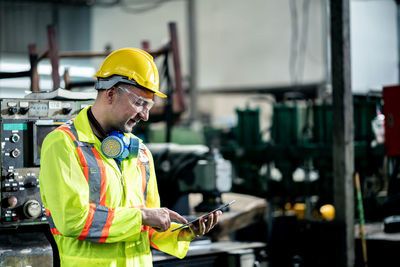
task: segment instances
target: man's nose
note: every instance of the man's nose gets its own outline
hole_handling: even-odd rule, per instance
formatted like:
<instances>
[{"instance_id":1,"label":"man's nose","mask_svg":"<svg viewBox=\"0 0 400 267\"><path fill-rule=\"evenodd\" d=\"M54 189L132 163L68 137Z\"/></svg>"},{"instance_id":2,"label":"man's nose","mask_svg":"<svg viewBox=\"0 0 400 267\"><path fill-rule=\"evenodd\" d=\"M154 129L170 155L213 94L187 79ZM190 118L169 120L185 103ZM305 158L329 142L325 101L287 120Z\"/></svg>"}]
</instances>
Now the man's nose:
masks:
<instances>
[{"instance_id":1,"label":"man's nose","mask_svg":"<svg viewBox=\"0 0 400 267\"><path fill-rule=\"evenodd\" d=\"M141 119L141 120L146 121L148 120L149 116L149 110L148 110L145 108L143 108L139 113L139 115Z\"/></svg>"}]
</instances>

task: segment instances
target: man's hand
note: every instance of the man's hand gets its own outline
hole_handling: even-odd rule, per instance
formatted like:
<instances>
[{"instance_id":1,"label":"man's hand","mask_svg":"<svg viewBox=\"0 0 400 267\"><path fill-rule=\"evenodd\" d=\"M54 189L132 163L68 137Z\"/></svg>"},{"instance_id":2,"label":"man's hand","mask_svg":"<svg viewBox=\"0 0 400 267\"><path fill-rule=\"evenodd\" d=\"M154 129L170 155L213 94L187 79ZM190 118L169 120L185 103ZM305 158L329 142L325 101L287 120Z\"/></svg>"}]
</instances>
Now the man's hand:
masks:
<instances>
[{"instance_id":1,"label":"man's hand","mask_svg":"<svg viewBox=\"0 0 400 267\"><path fill-rule=\"evenodd\" d=\"M180 231L178 238L179 241L191 241L196 238L200 236L204 235L210 231L218 222L218 217L223 213L219 210L211 214L206 218L200 218L199 221L198 225L191 224L190 223L189 228L185 228Z\"/></svg>"},{"instance_id":2,"label":"man's hand","mask_svg":"<svg viewBox=\"0 0 400 267\"><path fill-rule=\"evenodd\" d=\"M187 221L186 219L177 213L167 208L143 208L141 209L142 215L142 224L150 226L156 230L157 231L162 232L166 231L170 228L171 224L171 219L175 219L185 224Z\"/></svg>"}]
</instances>

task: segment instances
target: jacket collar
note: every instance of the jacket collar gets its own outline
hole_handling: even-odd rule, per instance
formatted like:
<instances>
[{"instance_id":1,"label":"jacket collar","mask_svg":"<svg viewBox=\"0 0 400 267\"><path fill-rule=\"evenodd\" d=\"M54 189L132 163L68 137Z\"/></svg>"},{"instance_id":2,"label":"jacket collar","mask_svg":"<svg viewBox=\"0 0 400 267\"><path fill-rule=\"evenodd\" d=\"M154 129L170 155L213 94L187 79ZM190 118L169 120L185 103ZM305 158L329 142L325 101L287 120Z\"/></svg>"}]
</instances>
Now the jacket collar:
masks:
<instances>
[{"instance_id":1,"label":"jacket collar","mask_svg":"<svg viewBox=\"0 0 400 267\"><path fill-rule=\"evenodd\" d=\"M90 106L84 108L76 117L74 120L74 124L77 131L78 136L78 140L84 142L91 143L93 144L99 142L97 138L94 134L89 122L87 111L88 110Z\"/></svg>"},{"instance_id":2,"label":"jacket collar","mask_svg":"<svg viewBox=\"0 0 400 267\"><path fill-rule=\"evenodd\" d=\"M92 106L88 106L79 112L79 114L75 117L74 122L75 127L78 135L78 140L82 142L91 143L100 146L101 144L100 140L96 137L90 125L89 118L88 120L87 110ZM118 168L114 160L110 158L105 157L115 169L119 169ZM139 138L140 145L140 149L147 150L143 143L143 141ZM137 137L131 133L127 134L124 134L129 136L130 137Z\"/></svg>"}]
</instances>

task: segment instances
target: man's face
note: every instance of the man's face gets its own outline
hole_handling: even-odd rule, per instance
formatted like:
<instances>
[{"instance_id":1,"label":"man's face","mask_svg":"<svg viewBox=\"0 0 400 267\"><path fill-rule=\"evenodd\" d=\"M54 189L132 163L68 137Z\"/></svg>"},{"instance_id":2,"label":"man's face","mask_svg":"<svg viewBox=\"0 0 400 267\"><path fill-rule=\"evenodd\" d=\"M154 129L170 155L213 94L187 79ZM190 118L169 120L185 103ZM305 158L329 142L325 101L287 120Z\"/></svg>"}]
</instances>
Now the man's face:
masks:
<instances>
[{"instance_id":1,"label":"man's face","mask_svg":"<svg viewBox=\"0 0 400 267\"><path fill-rule=\"evenodd\" d=\"M133 128L140 120L147 121L149 116L149 111L153 103L153 93L149 91L141 89L131 85L122 84L112 88L115 90L116 96L115 101L113 101L112 112L112 129L119 130L125 132L131 132Z\"/></svg>"}]
</instances>

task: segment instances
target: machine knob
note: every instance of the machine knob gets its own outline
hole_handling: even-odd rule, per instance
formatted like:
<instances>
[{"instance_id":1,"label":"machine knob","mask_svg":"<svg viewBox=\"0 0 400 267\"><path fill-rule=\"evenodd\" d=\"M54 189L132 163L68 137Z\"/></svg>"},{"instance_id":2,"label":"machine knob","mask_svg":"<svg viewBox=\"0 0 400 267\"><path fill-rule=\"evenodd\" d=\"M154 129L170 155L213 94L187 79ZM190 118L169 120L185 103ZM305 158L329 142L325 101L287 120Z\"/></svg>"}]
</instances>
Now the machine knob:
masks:
<instances>
[{"instance_id":1,"label":"machine knob","mask_svg":"<svg viewBox=\"0 0 400 267\"><path fill-rule=\"evenodd\" d=\"M16 143L20 140L20 136L17 134L13 134L10 138L10 139L12 143Z\"/></svg>"},{"instance_id":2,"label":"machine knob","mask_svg":"<svg viewBox=\"0 0 400 267\"><path fill-rule=\"evenodd\" d=\"M18 203L18 199L14 196L10 196L7 200L8 206L8 208L14 208L16 207Z\"/></svg>"},{"instance_id":3,"label":"machine knob","mask_svg":"<svg viewBox=\"0 0 400 267\"><path fill-rule=\"evenodd\" d=\"M9 114L12 115L16 114L18 112L18 108L14 106L13 107L9 107L8 110Z\"/></svg>"},{"instance_id":4,"label":"machine knob","mask_svg":"<svg viewBox=\"0 0 400 267\"><path fill-rule=\"evenodd\" d=\"M29 219L33 219L39 217L42 213L42 209L41 204L36 200L31 200L33 199L29 200L23 205L23 211L25 216Z\"/></svg>"},{"instance_id":5,"label":"machine knob","mask_svg":"<svg viewBox=\"0 0 400 267\"><path fill-rule=\"evenodd\" d=\"M29 107L20 107L20 114L24 114L23 115L27 113L29 111Z\"/></svg>"},{"instance_id":6,"label":"machine knob","mask_svg":"<svg viewBox=\"0 0 400 267\"><path fill-rule=\"evenodd\" d=\"M37 187L37 186L39 183L38 179L36 178L29 178L25 180L24 187L27 188L32 188Z\"/></svg>"},{"instance_id":7,"label":"machine knob","mask_svg":"<svg viewBox=\"0 0 400 267\"><path fill-rule=\"evenodd\" d=\"M15 158L19 157L21 153L20 150L16 149L12 150L10 154L11 156L11 157Z\"/></svg>"},{"instance_id":8,"label":"machine knob","mask_svg":"<svg viewBox=\"0 0 400 267\"><path fill-rule=\"evenodd\" d=\"M62 108L62 113L65 115L69 114L72 110L72 108L68 108L64 107L66 108Z\"/></svg>"},{"instance_id":9,"label":"machine knob","mask_svg":"<svg viewBox=\"0 0 400 267\"><path fill-rule=\"evenodd\" d=\"M69 114L72 110L72 108L63 108L62 111L63 114L65 115Z\"/></svg>"}]
</instances>

